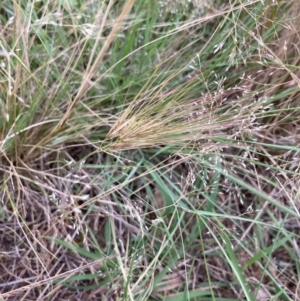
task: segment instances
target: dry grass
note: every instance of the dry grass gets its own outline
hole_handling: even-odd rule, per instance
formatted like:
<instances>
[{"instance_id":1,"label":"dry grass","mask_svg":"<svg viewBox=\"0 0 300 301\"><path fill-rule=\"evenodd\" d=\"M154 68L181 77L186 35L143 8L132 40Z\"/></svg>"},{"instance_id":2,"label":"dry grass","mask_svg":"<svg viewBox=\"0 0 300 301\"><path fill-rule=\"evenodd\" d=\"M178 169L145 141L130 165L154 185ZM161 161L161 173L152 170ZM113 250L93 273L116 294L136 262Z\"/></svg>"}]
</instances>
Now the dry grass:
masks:
<instances>
[{"instance_id":1,"label":"dry grass","mask_svg":"<svg viewBox=\"0 0 300 301\"><path fill-rule=\"evenodd\" d=\"M153 1L129 1L122 5L117 1L55 2L4 3L0 11L0 107L0 299L7 300L287 300L300 300L299 293L299 228L299 106L299 3L279 1L234 1L221 5L217 0L209 6L201 1L173 1L171 6Z\"/></svg>"}]
</instances>

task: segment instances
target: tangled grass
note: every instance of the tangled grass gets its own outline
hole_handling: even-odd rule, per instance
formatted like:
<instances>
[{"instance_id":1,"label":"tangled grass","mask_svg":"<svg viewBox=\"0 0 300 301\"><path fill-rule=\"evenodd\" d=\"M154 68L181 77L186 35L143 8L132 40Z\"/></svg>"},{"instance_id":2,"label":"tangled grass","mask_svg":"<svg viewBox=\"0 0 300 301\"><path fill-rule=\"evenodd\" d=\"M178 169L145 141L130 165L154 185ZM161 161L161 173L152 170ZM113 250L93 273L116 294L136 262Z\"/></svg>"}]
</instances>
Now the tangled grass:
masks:
<instances>
[{"instance_id":1,"label":"tangled grass","mask_svg":"<svg viewBox=\"0 0 300 301\"><path fill-rule=\"evenodd\" d=\"M299 47L299 5L297 1L265 0L213 1L208 5L206 1L87 1L3 1L0 10L0 144L0 298L6 300L299 300L299 228L299 136Z\"/></svg>"}]
</instances>

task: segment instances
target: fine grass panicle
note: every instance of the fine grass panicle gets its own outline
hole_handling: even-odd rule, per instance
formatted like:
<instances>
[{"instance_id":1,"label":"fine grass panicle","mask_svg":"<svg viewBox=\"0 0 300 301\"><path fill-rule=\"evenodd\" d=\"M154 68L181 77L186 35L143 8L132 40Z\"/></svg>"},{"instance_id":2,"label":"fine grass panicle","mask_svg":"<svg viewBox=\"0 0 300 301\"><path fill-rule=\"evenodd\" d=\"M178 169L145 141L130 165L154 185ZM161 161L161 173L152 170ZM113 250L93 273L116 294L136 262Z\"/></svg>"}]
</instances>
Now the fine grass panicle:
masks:
<instances>
[{"instance_id":1,"label":"fine grass panicle","mask_svg":"<svg viewBox=\"0 0 300 301\"><path fill-rule=\"evenodd\" d=\"M170 1L144 0L135 1L95 0L12 1L2 0L0 10L0 300L210 300L227 301L300 300L299 280L300 238L299 202L300 196L300 117L299 93L300 85L299 54L300 3L295 0Z\"/></svg>"}]
</instances>

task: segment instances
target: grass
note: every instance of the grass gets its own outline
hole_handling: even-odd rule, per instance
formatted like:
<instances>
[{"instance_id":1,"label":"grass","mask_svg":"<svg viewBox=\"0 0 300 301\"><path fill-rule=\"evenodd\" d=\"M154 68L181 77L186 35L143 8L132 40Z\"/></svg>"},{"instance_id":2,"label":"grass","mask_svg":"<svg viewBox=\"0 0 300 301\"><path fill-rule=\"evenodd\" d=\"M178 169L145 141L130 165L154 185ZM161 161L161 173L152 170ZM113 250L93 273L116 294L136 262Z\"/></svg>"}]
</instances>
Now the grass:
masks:
<instances>
[{"instance_id":1,"label":"grass","mask_svg":"<svg viewBox=\"0 0 300 301\"><path fill-rule=\"evenodd\" d=\"M0 186L0 300L212 300L217 301L250 300L299 300L300 251L299 216L299 86L299 5L297 1L246 0L232 1L119 1L4 1L0 9Z\"/></svg>"}]
</instances>

